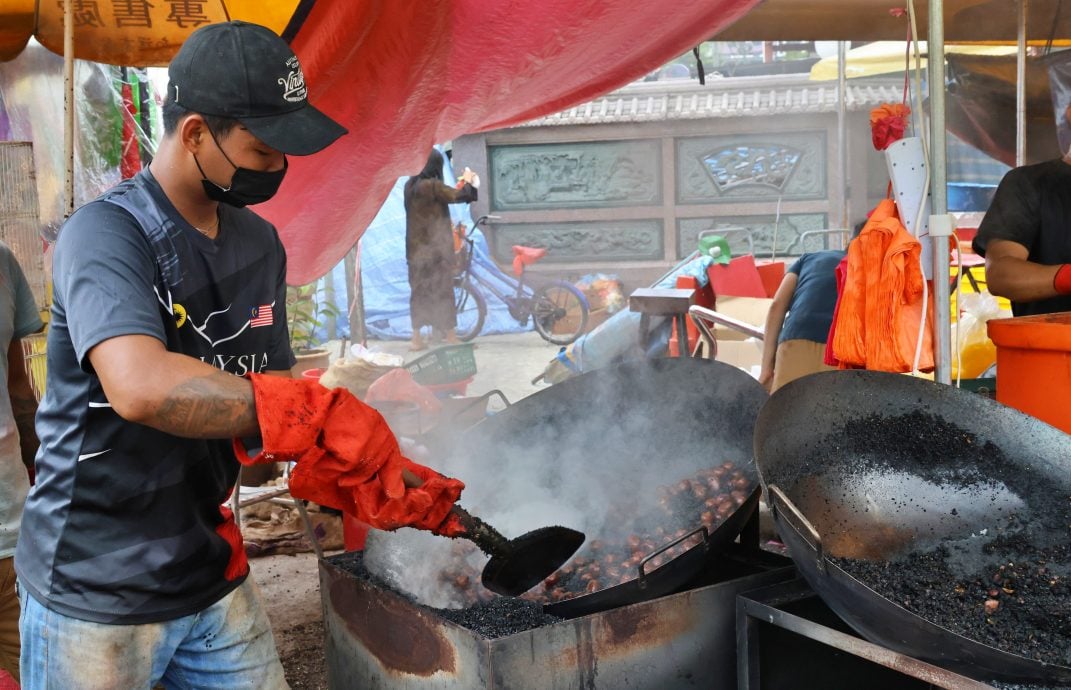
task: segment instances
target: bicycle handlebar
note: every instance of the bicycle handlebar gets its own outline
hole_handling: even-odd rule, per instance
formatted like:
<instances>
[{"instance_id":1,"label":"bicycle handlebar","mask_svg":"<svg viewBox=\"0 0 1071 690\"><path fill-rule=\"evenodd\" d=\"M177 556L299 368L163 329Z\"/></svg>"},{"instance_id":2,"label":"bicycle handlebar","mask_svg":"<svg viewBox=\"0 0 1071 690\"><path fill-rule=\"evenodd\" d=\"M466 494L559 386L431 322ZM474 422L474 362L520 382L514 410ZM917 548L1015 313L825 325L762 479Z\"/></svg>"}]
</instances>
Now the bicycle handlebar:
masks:
<instances>
[{"instance_id":1,"label":"bicycle handlebar","mask_svg":"<svg viewBox=\"0 0 1071 690\"><path fill-rule=\"evenodd\" d=\"M500 216L493 215L487 214L489 215L483 215L477 218L473 223L473 227L478 227L485 224L489 220L501 220ZM472 243L471 234L467 231L463 231L461 236L466 242Z\"/></svg>"}]
</instances>

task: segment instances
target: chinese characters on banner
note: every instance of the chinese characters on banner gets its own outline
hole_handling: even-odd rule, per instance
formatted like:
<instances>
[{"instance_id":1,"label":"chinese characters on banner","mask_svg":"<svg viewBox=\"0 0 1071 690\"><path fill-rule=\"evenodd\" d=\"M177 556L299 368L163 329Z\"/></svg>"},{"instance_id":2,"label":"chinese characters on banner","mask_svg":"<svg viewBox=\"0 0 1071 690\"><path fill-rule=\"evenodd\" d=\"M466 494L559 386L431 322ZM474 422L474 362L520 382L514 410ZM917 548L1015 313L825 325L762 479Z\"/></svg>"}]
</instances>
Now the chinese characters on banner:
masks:
<instances>
[{"instance_id":1,"label":"chinese characters on banner","mask_svg":"<svg viewBox=\"0 0 1071 690\"><path fill-rule=\"evenodd\" d=\"M99 55L107 55L111 64L143 65L166 64L189 34L201 25L230 19L221 0L72 0L74 21L76 58L95 60ZM64 0L50 0L39 5L38 39L49 48L62 50Z\"/></svg>"}]
</instances>

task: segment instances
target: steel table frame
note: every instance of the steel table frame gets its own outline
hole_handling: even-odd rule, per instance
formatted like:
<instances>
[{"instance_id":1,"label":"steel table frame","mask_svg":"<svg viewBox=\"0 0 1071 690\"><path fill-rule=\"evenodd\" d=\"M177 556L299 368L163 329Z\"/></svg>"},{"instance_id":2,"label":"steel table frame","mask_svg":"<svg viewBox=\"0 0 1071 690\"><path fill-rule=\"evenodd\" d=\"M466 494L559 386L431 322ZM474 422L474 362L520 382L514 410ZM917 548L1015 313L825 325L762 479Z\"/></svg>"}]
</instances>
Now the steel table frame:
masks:
<instances>
[{"instance_id":1,"label":"steel table frame","mask_svg":"<svg viewBox=\"0 0 1071 690\"><path fill-rule=\"evenodd\" d=\"M737 661L738 689L755 690L788 686L763 682L761 655L765 652L792 662L791 654L784 648L762 650L763 629L771 627L785 631L796 638L810 640L826 647L835 655L839 652L850 656L848 664L859 670L861 663L872 670L863 675L870 688L883 688L876 680L882 668L900 674L906 684L913 678L917 683L900 685L894 687L932 687L953 690L985 690L994 687L981 682L869 642L861 638L788 611L792 604L809 601L821 602L804 580L798 579L740 594L737 599Z\"/></svg>"}]
</instances>

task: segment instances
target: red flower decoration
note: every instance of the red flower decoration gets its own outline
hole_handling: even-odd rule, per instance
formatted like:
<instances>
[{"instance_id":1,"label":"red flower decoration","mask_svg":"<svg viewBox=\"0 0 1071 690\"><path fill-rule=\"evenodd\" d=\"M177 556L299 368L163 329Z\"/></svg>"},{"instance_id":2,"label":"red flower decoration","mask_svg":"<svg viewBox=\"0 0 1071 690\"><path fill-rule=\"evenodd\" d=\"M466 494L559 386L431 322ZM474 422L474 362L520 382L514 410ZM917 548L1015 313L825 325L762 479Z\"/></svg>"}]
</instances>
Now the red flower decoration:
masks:
<instances>
[{"instance_id":1,"label":"red flower decoration","mask_svg":"<svg viewBox=\"0 0 1071 690\"><path fill-rule=\"evenodd\" d=\"M908 106L901 104L884 104L871 111L870 118L872 133L872 141L876 150L882 151L892 143L902 138L907 126L907 121L911 111Z\"/></svg>"}]
</instances>

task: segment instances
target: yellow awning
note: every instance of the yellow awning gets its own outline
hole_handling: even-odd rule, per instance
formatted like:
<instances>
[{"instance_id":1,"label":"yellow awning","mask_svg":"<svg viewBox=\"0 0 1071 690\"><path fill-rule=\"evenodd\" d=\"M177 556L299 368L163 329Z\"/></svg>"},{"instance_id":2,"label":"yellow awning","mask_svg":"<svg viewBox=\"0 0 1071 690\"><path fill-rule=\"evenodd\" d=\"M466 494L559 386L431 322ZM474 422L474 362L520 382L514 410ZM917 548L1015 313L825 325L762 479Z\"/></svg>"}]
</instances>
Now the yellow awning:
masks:
<instances>
[{"instance_id":1,"label":"yellow awning","mask_svg":"<svg viewBox=\"0 0 1071 690\"><path fill-rule=\"evenodd\" d=\"M910 63L904 61L907 55L907 42L899 41L879 41L848 51L846 59L846 78L864 77L905 71L905 63L913 70L915 66L914 50L911 51ZM1018 49L1014 46L969 45L946 45L945 53L998 56L1015 55ZM838 60L836 56L821 59L812 68L810 74L811 80L834 80L838 78ZM920 62L921 67L926 68L927 43L923 41L918 44L922 55Z\"/></svg>"},{"instance_id":2,"label":"yellow awning","mask_svg":"<svg viewBox=\"0 0 1071 690\"><path fill-rule=\"evenodd\" d=\"M191 31L205 24L237 19L260 23L282 34L297 8L300 0L203 0L195 2L171 0L94 0L75 3L75 58L103 63L130 66L166 66ZM0 61L12 59L22 50L31 36L53 52L63 54L63 2L55 0L0 0Z\"/></svg>"}]
</instances>

